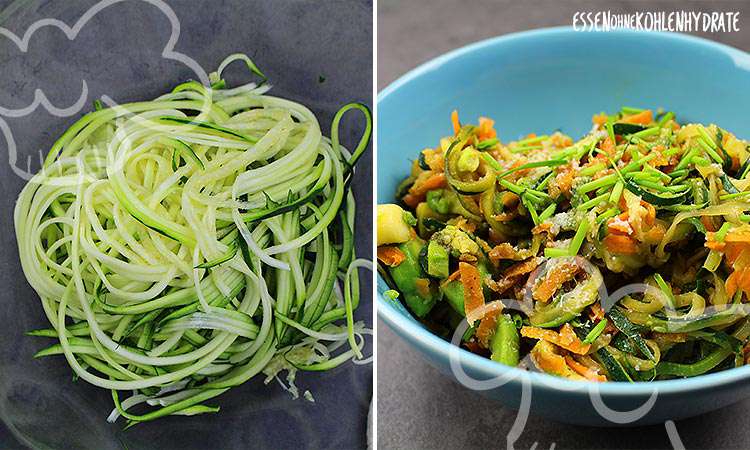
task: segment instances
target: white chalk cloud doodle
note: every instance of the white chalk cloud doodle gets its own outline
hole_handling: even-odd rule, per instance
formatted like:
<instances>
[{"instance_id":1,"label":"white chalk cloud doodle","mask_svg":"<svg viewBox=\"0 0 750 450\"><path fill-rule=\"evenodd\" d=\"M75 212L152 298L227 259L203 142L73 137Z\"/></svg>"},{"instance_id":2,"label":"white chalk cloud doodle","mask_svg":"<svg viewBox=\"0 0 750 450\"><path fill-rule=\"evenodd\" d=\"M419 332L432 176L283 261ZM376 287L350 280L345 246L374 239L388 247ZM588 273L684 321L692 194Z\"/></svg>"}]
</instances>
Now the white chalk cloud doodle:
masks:
<instances>
[{"instance_id":1,"label":"white chalk cloud doodle","mask_svg":"<svg viewBox=\"0 0 750 450\"><path fill-rule=\"evenodd\" d=\"M191 77L205 84L209 83L207 72L192 57L174 50L180 36L180 22L174 10L162 0L102 0L83 13L72 25L56 18L45 18L34 22L23 32L18 34L5 27L0 27L0 45L10 42L11 51L15 51L17 57L22 59L34 50L34 39L41 34L52 31L61 32L68 41L75 41L95 18L119 4L135 4L147 6L151 15L155 11L167 19L170 29L169 37L160 50L160 58L178 63L190 69ZM42 110L55 117L70 117L79 113L91 103L92 88L90 89L91 74L87 73L85 67L81 67L80 92L74 101L67 104L55 104L43 87L33 87L33 100L22 106L0 104L0 132L7 147L8 161L12 169L19 177L28 180L33 176L32 163L35 158L44 159L40 149L40 155L22 157L11 127L7 119L17 119L27 117ZM31 74L21 73L25 81L33 78ZM110 106L113 102L109 96L102 95ZM31 84L24 82L23 86ZM59 86L54 87L59 90Z\"/></svg>"}]
</instances>

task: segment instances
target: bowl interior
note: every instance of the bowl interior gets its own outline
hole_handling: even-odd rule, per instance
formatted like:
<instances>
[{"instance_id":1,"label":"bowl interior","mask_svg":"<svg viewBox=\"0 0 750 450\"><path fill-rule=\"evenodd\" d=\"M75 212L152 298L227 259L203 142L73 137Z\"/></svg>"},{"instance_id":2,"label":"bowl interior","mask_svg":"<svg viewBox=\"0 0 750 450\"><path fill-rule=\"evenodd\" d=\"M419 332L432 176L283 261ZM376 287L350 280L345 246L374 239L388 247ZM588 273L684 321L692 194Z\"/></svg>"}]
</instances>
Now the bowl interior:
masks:
<instances>
[{"instance_id":1,"label":"bowl interior","mask_svg":"<svg viewBox=\"0 0 750 450\"><path fill-rule=\"evenodd\" d=\"M422 148L435 146L440 138L451 133L450 112L456 108L462 121L475 123L479 115L493 118L500 140L509 141L533 132L539 134L560 130L577 140L591 128L591 116L602 111L613 112L624 106L672 110L680 122L715 123L745 139L750 138L750 126L745 109L750 100L750 55L732 48L701 39L675 34L633 32L581 33L564 28L531 31L483 41L446 54L410 72L384 90L378 98L378 179L377 202L393 202L396 185L409 174L410 163ZM446 359L449 344L425 330L400 303L386 300L379 294L378 303L379 314L401 335L423 343ZM697 388L720 381L728 382L750 374L748 366L694 379L665 381L657 383L671 389ZM507 371L504 367L463 351L462 358L489 374ZM632 384L606 383L601 392L625 394L641 389ZM381 294L387 287L380 277L377 285ZM533 379L547 375L532 374ZM558 378L560 385L568 384Z\"/></svg>"}]
</instances>

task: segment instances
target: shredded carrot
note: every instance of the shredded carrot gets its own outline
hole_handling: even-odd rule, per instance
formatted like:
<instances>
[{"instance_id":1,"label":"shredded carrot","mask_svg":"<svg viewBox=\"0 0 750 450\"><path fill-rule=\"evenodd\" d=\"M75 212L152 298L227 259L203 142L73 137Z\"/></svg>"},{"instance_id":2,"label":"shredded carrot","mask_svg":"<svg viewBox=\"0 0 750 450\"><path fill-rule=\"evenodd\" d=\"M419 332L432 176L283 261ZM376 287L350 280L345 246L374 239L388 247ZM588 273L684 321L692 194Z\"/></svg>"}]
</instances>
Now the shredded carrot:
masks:
<instances>
[{"instance_id":1,"label":"shredded carrot","mask_svg":"<svg viewBox=\"0 0 750 450\"><path fill-rule=\"evenodd\" d=\"M745 267L741 269L735 269L735 272L741 271L741 273L738 284L740 288L744 291L750 291L750 267Z\"/></svg>"},{"instance_id":2,"label":"shredded carrot","mask_svg":"<svg viewBox=\"0 0 750 450\"><path fill-rule=\"evenodd\" d=\"M413 209L417 207L417 206L425 199L420 196L414 195L410 193L407 193L402 199L403 202L408 206Z\"/></svg>"},{"instance_id":3,"label":"shredded carrot","mask_svg":"<svg viewBox=\"0 0 750 450\"><path fill-rule=\"evenodd\" d=\"M406 259L406 255L396 246L382 246L377 248L377 258L386 265L390 267L394 267L399 265Z\"/></svg>"},{"instance_id":4,"label":"shredded carrot","mask_svg":"<svg viewBox=\"0 0 750 450\"><path fill-rule=\"evenodd\" d=\"M446 186L446 178L444 172L437 172L439 173L434 173L425 178L420 179L418 178L409 190L409 193L417 196L422 195L431 190L442 188Z\"/></svg>"},{"instance_id":5,"label":"shredded carrot","mask_svg":"<svg viewBox=\"0 0 750 450\"><path fill-rule=\"evenodd\" d=\"M726 291L730 298L739 290L746 292L750 292L750 267L740 267L735 269L727 278L725 285Z\"/></svg>"},{"instance_id":6,"label":"shredded carrot","mask_svg":"<svg viewBox=\"0 0 750 450\"><path fill-rule=\"evenodd\" d=\"M601 143L600 148L609 155L611 156L615 154L616 150L616 148L615 143L611 140L609 136L607 136Z\"/></svg>"},{"instance_id":7,"label":"shredded carrot","mask_svg":"<svg viewBox=\"0 0 750 450\"><path fill-rule=\"evenodd\" d=\"M561 329L559 333L553 330L530 326L523 326L521 329L521 336L548 341L574 353L585 355L591 348L591 344L584 344L577 336L570 325L567 322Z\"/></svg>"},{"instance_id":8,"label":"shredded carrot","mask_svg":"<svg viewBox=\"0 0 750 450\"><path fill-rule=\"evenodd\" d=\"M451 120L454 132L454 136L458 134L461 128L460 124L457 110L453 110L451 114Z\"/></svg>"},{"instance_id":9,"label":"shredded carrot","mask_svg":"<svg viewBox=\"0 0 750 450\"><path fill-rule=\"evenodd\" d=\"M459 269L461 282L463 286L464 296L464 310L467 320L471 326L477 318L473 317L476 313L473 312L484 305L484 297L482 289L482 284L480 272L475 266L465 262L459 262Z\"/></svg>"},{"instance_id":10,"label":"shredded carrot","mask_svg":"<svg viewBox=\"0 0 750 450\"><path fill-rule=\"evenodd\" d=\"M727 278L725 282L725 287L727 294L731 299L737 291L738 285L739 275L737 271L733 271Z\"/></svg>"},{"instance_id":11,"label":"shredded carrot","mask_svg":"<svg viewBox=\"0 0 750 450\"><path fill-rule=\"evenodd\" d=\"M565 358L554 352L554 347L550 345L543 345L543 347L534 347L531 352L532 359L539 369L545 372L555 374L561 376L570 370L565 362Z\"/></svg>"},{"instance_id":12,"label":"shredded carrot","mask_svg":"<svg viewBox=\"0 0 750 450\"><path fill-rule=\"evenodd\" d=\"M607 377L590 368L578 362L572 357L570 355L566 355L565 358L567 365L577 373L590 381L601 382L607 381Z\"/></svg>"},{"instance_id":13,"label":"shredded carrot","mask_svg":"<svg viewBox=\"0 0 750 450\"><path fill-rule=\"evenodd\" d=\"M475 335L481 346L488 348L489 346L489 342L495 331L498 317L503 307L497 307L485 312L484 317L481 318L479 326L477 328Z\"/></svg>"},{"instance_id":14,"label":"shredded carrot","mask_svg":"<svg viewBox=\"0 0 750 450\"><path fill-rule=\"evenodd\" d=\"M532 294L534 299L541 302L547 302L561 286L562 284L575 278L580 269L579 265L573 261L565 260L554 265L547 271L533 290Z\"/></svg>"},{"instance_id":15,"label":"shredded carrot","mask_svg":"<svg viewBox=\"0 0 750 450\"><path fill-rule=\"evenodd\" d=\"M651 227L644 237L644 242L651 244L654 244L660 242L664 236L666 230L662 224L656 224Z\"/></svg>"},{"instance_id":16,"label":"shredded carrot","mask_svg":"<svg viewBox=\"0 0 750 450\"><path fill-rule=\"evenodd\" d=\"M561 192L566 195L570 195L572 188L573 183L575 179L576 172L569 166L565 166L565 168L557 174L554 181L556 185Z\"/></svg>"},{"instance_id":17,"label":"shredded carrot","mask_svg":"<svg viewBox=\"0 0 750 450\"><path fill-rule=\"evenodd\" d=\"M497 281L491 279L487 279L488 287L498 294L502 294L506 292L510 288L518 284L521 280L520 275L515 277L504 277Z\"/></svg>"},{"instance_id":18,"label":"shredded carrot","mask_svg":"<svg viewBox=\"0 0 750 450\"><path fill-rule=\"evenodd\" d=\"M539 257L533 257L526 260L513 265L508 268L503 274L506 277L512 277L526 274L531 272L538 267L541 263L543 259Z\"/></svg>"},{"instance_id":19,"label":"shredded carrot","mask_svg":"<svg viewBox=\"0 0 750 450\"><path fill-rule=\"evenodd\" d=\"M423 278L417 278L415 281L415 286L420 296L425 297L430 296L430 284L429 279Z\"/></svg>"},{"instance_id":20,"label":"shredded carrot","mask_svg":"<svg viewBox=\"0 0 750 450\"><path fill-rule=\"evenodd\" d=\"M651 110L644 110L644 111L631 115L622 118L621 122L625 123L646 125L650 124L653 120L653 114Z\"/></svg>"},{"instance_id":21,"label":"shredded carrot","mask_svg":"<svg viewBox=\"0 0 750 450\"><path fill-rule=\"evenodd\" d=\"M479 124L477 134L480 140L492 139L497 137L496 129L495 131L494 126L494 120L480 116L479 120Z\"/></svg>"},{"instance_id":22,"label":"shredded carrot","mask_svg":"<svg viewBox=\"0 0 750 450\"><path fill-rule=\"evenodd\" d=\"M542 371L563 377L581 380L585 380L585 378L575 372L568 366L564 357L560 353L560 348L547 341L541 340L532 348L530 355L535 365Z\"/></svg>"},{"instance_id":23,"label":"shredded carrot","mask_svg":"<svg viewBox=\"0 0 750 450\"><path fill-rule=\"evenodd\" d=\"M536 226L532 229L532 234L539 234L543 232L549 232L552 228L553 223L546 221Z\"/></svg>"},{"instance_id":24,"label":"shredded carrot","mask_svg":"<svg viewBox=\"0 0 750 450\"><path fill-rule=\"evenodd\" d=\"M720 251L724 251L726 247L726 242L720 242L716 240L715 236L715 232L708 231L706 234L706 241L705 246L712 250Z\"/></svg>"},{"instance_id":25,"label":"shredded carrot","mask_svg":"<svg viewBox=\"0 0 750 450\"><path fill-rule=\"evenodd\" d=\"M644 221L646 225L651 226L654 224L656 213L655 209L653 205L647 202L643 201L641 201L641 206L644 206L646 209L646 214L644 217Z\"/></svg>"},{"instance_id":26,"label":"shredded carrot","mask_svg":"<svg viewBox=\"0 0 750 450\"><path fill-rule=\"evenodd\" d=\"M726 246L724 252L726 261L728 265L734 266L736 262L739 258L747 253L750 249L746 246L738 244L731 243Z\"/></svg>"},{"instance_id":27,"label":"shredded carrot","mask_svg":"<svg viewBox=\"0 0 750 450\"><path fill-rule=\"evenodd\" d=\"M665 149L663 145L657 145L652 148L651 153L655 153L657 156L650 161L650 163L653 167L658 168L664 166L670 166L670 158L666 156L662 153Z\"/></svg>"},{"instance_id":28,"label":"shredded carrot","mask_svg":"<svg viewBox=\"0 0 750 450\"><path fill-rule=\"evenodd\" d=\"M568 136L566 136L559 132L555 132L550 138L553 145L558 148L565 148L571 146L573 143L573 139Z\"/></svg>"},{"instance_id":29,"label":"shredded carrot","mask_svg":"<svg viewBox=\"0 0 750 450\"><path fill-rule=\"evenodd\" d=\"M419 203L424 202L428 191L445 187L447 184L444 172L439 172L425 171L420 174L410 188L408 193L401 200L408 206L413 209L417 207Z\"/></svg>"},{"instance_id":30,"label":"shredded carrot","mask_svg":"<svg viewBox=\"0 0 750 450\"><path fill-rule=\"evenodd\" d=\"M592 116L592 124L596 125L600 127L605 125L608 119L608 115L602 112L603 113L597 114Z\"/></svg>"},{"instance_id":31,"label":"shredded carrot","mask_svg":"<svg viewBox=\"0 0 750 450\"><path fill-rule=\"evenodd\" d=\"M504 293L505 291L519 282L521 277L535 270L541 263L543 259L539 257L533 257L510 266L503 274L503 276L500 280L496 281L488 279L488 286L494 291L500 294Z\"/></svg>"},{"instance_id":32,"label":"shredded carrot","mask_svg":"<svg viewBox=\"0 0 750 450\"><path fill-rule=\"evenodd\" d=\"M602 240L608 250L613 253L620 254L636 254L638 250L636 241L632 238L628 236L615 234L609 234Z\"/></svg>"},{"instance_id":33,"label":"shredded carrot","mask_svg":"<svg viewBox=\"0 0 750 450\"><path fill-rule=\"evenodd\" d=\"M624 211L625 212L620 215L622 218L622 214L627 214L628 208L627 202L625 198L626 196L621 194L618 204L619 209ZM627 220L628 216L626 215L624 216L624 220Z\"/></svg>"},{"instance_id":34,"label":"shredded carrot","mask_svg":"<svg viewBox=\"0 0 750 450\"><path fill-rule=\"evenodd\" d=\"M502 194L502 203L505 208L512 208L518 205L520 199L518 195L511 192L507 191Z\"/></svg>"},{"instance_id":35,"label":"shredded carrot","mask_svg":"<svg viewBox=\"0 0 750 450\"><path fill-rule=\"evenodd\" d=\"M590 307L590 313L589 317L593 320L595 321L599 321L603 319L605 315L605 313L603 309L600 304L599 302L592 304Z\"/></svg>"},{"instance_id":36,"label":"shredded carrot","mask_svg":"<svg viewBox=\"0 0 750 450\"><path fill-rule=\"evenodd\" d=\"M444 169L444 156L441 149L426 149L421 152L424 156L424 160L431 170L438 172L442 172Z\"/></svg>"},{"instance_id":37,"label":"shredded carrot","mask_svg":"<svg viewBox=\"0 0 750 450\"><path fill-rule=\"evenodd\" d=\"M623 220L622 218L618 217L614 218L614 217L607 220L607 229L610 234L629 235L633 233L633 229L627 220Z\"/></svg>"},{"instance_id":38,"label":"shredded carrot","mask_svg":"<svg viewBox=\"0 0 750 450\"><path fill-rule=\"evenodd\" d=\"M476 230L477 225L473 222L468 221L465 217L460 216L455 219L454 226L465 232L473 234Z\"/></svg>"},{"instance_id":39,"label":"shredded carrot","mask_svg":"<svg viewBox=\"0 0 750 450\"><path fill-rule=\"evenodd\" d=\"M517 252L513 246L509 243L505 242L496 246L490 251L488 255L490 259L493 263L497 263L501 260L505 260L507 259L511 260L515 259Z\"/></svg>"},{"instance_id":40,"label":"shredded carrot","mask_svg":"<svg viewBox=\"0 0 750 450\"><path fill-rule=\"evenodd\" d=\"M750 244L750 229L744 228L729 231L725 237L724 242L728 243L737 243Z\"/></svg>"},{"instance_id":41,"label":"shredded carrot","mask_svg":"<svg viewBox=\"0 0 750 450\"><path fill-rule=\"evenodd\" d=\"M577 335L572 327L569 323L565 323L561 328L559 334L563 341L559 345L575 353L582 354L587 353L591 346L591 344L584 344Z\"/></svg>"}]
</instances>

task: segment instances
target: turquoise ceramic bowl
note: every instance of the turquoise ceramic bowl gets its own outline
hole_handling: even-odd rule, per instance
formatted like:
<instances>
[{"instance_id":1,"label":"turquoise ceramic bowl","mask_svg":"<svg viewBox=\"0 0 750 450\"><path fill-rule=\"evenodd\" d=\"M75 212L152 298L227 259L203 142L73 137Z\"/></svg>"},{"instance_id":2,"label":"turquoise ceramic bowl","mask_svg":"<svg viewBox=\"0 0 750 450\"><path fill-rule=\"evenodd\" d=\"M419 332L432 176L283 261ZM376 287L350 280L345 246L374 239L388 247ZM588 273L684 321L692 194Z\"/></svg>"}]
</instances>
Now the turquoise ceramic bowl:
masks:
<instances>
[{"instance_id":1,"label":"turquoise ceramic bowl","mask_svg":"<svg viewBox=\"0 0 750 450\"><path fill-rule=\"evenodd\" d=\"M630 32L580 33L564 28L531 31L487 40L450 52L411 71L382 91L378 99L378 203L393 202L395 187L408 173L410 162L420 149L437 144L440 137L451 133L450 112L457 108L465 121L475 121L480 114L494 119L501 139L512 140L531 132L550 132L557 129L577 138L590 129L590 115L602 111L616 111L622 106L662 108L675 111L679 120L717 123L745 139L750 138L750 54L706 40L675 34ZM692 378L645 383L581 383L500 365L457 348L426 330L400 305L385 300L381 294L389 287L379 278L378 313L393 330L443 372L455 378L450 362L459 363L466 377L476 380L499 378L504 381L475 385L482 393L514 408L530 406L531 412L564 422L590 425L635 424L655 423L693 416L722 407L750 396L750 366Z\"/></svg>"}]
</instances>

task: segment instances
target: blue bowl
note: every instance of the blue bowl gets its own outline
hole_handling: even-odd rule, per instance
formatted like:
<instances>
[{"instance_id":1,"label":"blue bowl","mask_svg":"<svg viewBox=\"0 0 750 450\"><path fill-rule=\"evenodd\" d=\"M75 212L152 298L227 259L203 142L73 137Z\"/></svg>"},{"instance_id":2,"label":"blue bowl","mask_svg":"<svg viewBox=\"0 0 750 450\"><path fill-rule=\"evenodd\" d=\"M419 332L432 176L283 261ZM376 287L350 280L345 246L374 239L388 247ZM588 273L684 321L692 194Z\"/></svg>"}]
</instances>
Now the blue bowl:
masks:
<instances>
[{"instance_id":1,"label":"blue bowl","mask_svg":"<svg viewBox=\"0 0 750 450\"><path fill-rule=\"evenodd\" d=\"M410 162L422 148L436 145L440 137L451 134L450 112L457 108L463 120L474 122L479 115L494 118L500 139L508 141L532 132L551 132L558 129L577 139L590 129L590 115L603 111L616 111L622 106L662 108L676 112L678 120L716 123L745 139L750 138L750 122L747 111L750 101L750 54L702 39L676 34L635 32L579 33L565 27L525 32L482 41L443 55L413 70L382 91L378 99L378 203L393 202L396 185L408 174ZM578 382L500 365L454 346L424 328L403 306L382 297L387 285L378 278L378 316L441 371L509 407L526 409L562 422L590 425L631 425L650 424L698 415L730 404L750 396L750 365L694 378L642 383L596 383Z\"/></svg>"}]
</instances>

